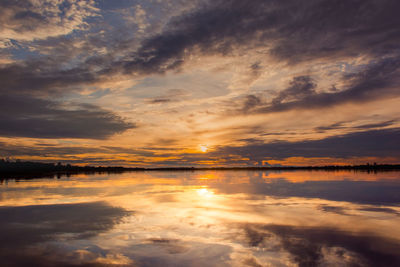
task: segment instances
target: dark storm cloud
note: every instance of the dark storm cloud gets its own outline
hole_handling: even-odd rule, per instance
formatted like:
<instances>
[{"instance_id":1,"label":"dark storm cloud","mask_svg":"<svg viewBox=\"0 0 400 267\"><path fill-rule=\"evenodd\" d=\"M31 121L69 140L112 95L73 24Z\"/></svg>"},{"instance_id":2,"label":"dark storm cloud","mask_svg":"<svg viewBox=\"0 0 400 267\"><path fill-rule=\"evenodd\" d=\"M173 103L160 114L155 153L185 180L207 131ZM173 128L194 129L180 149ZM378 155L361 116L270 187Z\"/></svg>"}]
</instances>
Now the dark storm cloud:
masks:
<instances>
[{"instance_id":1,"label":"dark storm cloud","mask_svg":"<svg viewBox=\"0 0 400 267\"><path fill-rule=\"evenodd\" d=\"M95 14L89 3L84 1L52 3L45 4L37 2L8 0L1 3L1 10L0 23L4 28L21 33L21 39L15 34L10 37L13 45L12 56L16 58L24 57L25 60L19 60L9 64L0 65L0 112L0 136L13 136L47 138L89 138L102 139L135 127L132 123L127 122L115 114L94 105L80 104L74 104L67 108L68 103L53 100L67 93L80 91L83 86L100 80L97 70L102 68L100 63L104 63L107 57L97 57L98 61L83 55L83 63L73 57L82 52L82 48L77 49L74 42L80 42L76 36L65 37L69 34L68 28L79 30L85 19ZM83 47L89 50L90 43L84 42Z\"/></svg>"},{"instance_id":2,"label":"dark storm cloud","mask_svg":"<svg viewBox=\"0 0 400 267\"><path fill-rule=\"evenodd\" d=\"M307 76L294 77L288 88L282 91L270 103L265 103L259 96L251 95L245 97L239 113L264 113L284 111L294 109L322 108L350 102L363 102L398 95L398 90L394 88L399 85L399 64L400 19L393 10L400 9L400 3L394 0L374 1L313 0L305 2L293 1L258 1L246 2L234 0L230 1L213 1L191 12L172 19L162 33L144 41L140 49L118 64L127 73L161 73L181 67L191 53L228 55L237 49L250 49L254 47L269 47L271 54L279 59L292 63L315 59L326 59L333 60L364 55L369 56L372 60L366 69L358 73L344 77L346 88L338 92L317 92L317 83ZM159 103L170 101L161 98ZM254 69L260 68L256 63Z\"/></svg>"},{"instance_id":3,"label":"dark storm cloud","mask_svg":"<svg viewBox=\"0 0 400 267\"><path fill-rule=\"evenodd\" d=\"M269 249L269 240L275 241L275 237L279 240L279 244L275 249L282 249L290 253L293 260L300 266L319 266L329 264L325 260L333 257L340 261L342 264L352 266L398 266L400 263L400 256L399 252L400 246L399 242L395 240L366 233L359 233L357 234L327 227L306 227L283 225L270 225L248 224L243 226L244 239L248 241L248 245Z\"/></svg>"},{"instance_id":4,"label":"dark storm cloud","mask_svg":"<svg viewBox=\"0 0 400 267\"><path fill-rule=\"evenodd\" d=\"M386 54L398 50L398 48L395 44L400 39L400 19L393 10L400 7L400 3L394 0L374 1L372 0L368 1L352 0L348 1L340 0L318 0L314 1L307 1L307 3L294 1L282 1L289 5L289 8L284 11L283 15L288 21L278 29L278 34L281 38L274 50L275 54L282 59L289 59L293 61L305 60L311 58L330 57L333 55L347 55L351 56L363 53L377 55Z\"/></svg>"},{"instance_id":5,"label":"dark storm cloud","mask_svg":"<svg viewBox=\"0 0 400 267\"><path fill-rule=\"evenodd\" d=\"M144 40L138 50L102 66L101 73L108 74L120 71L131 73L140 73L144 74L161 73L181 67L187 56L193 53L226 55L237 48L245 49L257 46L270 48L275 56L287 61L298 61L311 58L334 57L338 55L351 56L366 54L376 56L397 54L400 37L400 20L394 10L400 9L400 2L393 0L376 1L370 0L364 1L354 0L350 1L340 0L333 1L327 0L311 0L306 3L292 0L286 1L278 1L274 0L266 1L257 0L250 2L245 2L237 0L218 0L204 4L187 13L183 14L172 19L161 33ZM32 80L31 86L42 86L47 83L51 86L68 82L68 77L75 76L74 80L78 83L96 80L97 76L92 72L87 72L85 68L81 68L51 73L45 79L42 75L36 76L28 70L37 69L28 66L24 69L20 69L13 74L21 73L25 77L22 81ZM8 86L20 88L16 81L22 80L9 76ZM255 64L253 69L257 69L260 65ZM113 61L111 57L106 61ZM103 61L100 56L97 60Z\"/></svg>"},{"instance_id":6,"label":"dark storm cloud","mask_svg":"<svg viewBox=\"0 0 400 267\"><path fill-rule=\"evenodd\" d=\"M193 11L173 19L162 33L144 41L140 49L127 58L123 66L127 72L161 73L181 66L189 54L196 50L201 53L208 54L218 53L224 55L229 53L240 46L266 46L271 48L272 54L282 60L294 62L316 58L343 56L356 56L362 54L377 56L398 53L398 43L400 39L400 20L395 11L400 8L400 3L395 0L374 1L346 0L314 0L302 2L292 0L286 1L264 1L258 0L247 2L236 0L224 0L220 1L212 1Z\"/></svg>"},{"instance_id":7,"label":"dark storm cloud","mask_svg":"<svg viewBox=\"0 0 400 267\"><path fill-rule=\"evenodd\" d=\"M187 55L195 51L206 54L215 53L226 55L239 46L266 46L272 49L272 54L284 60L293 61L339 55L352 56L362 54L382 55L395 52L398 48L397 44L400 38L400 20L394 10L398 10L400 6L399 1L391 0L378 1L369 0L365 1L355 0L348 1L342 0L310 0L305 3L293 0L283 1L271 0L267 1L257 0L250 2L245 2L237 0L221 0L204 3L191 11L173 18L166 26L163 32L143 41L139 49L116 64L121 66L128 72L157 73L180 67L185 60Z\"/></svg>"},{"instance_id":8,"label":"dark storm cloud","mask_svg":"<svg viewBox=\"0 0 400 267\"><path fill-rule=\"evenodd\" d=\"M252 160L261 160L268 157L281 159L291 157L335 157L340 158L370 156L382 157L389 156L397 157L400 156L400 128L391 129L373 130L353 133L325 138L320 140L308 140L295 142L279 141L263 144L251 144L240 147L226 147L216 151L213 155L225 155L234 154L249 158Z\"/></svg>"},{"instance_id":9,"label":"dark storm cloud","mask_svg":"<svg viewBox=\"0 0 400 267\"><path fill-rule=\"evenodd\" d=\"M278 95L269 102L264 101L259 97L251 95L244 97L241 101L243 107L232 112L235 114L261 113L280 112L301 109L318 109L348 103L361 103L399 95L398 85L400 87L400 57L395 58L386 58L369 65L362 71L343 77L343 81L347 84L345 89L341 91L327 92L316 92L317 84L308 76L300 76L294 77L287 88L279 92Z\"/></svg>"},{"instance_id":10,"label":"dark storm cloud","mask_svg":"<svg viewBox=\"0 0 400 267\"><path fill-rule=\"evenodd\" d=\"M212 54L227 55L259 47L266 47L275 58L291 63L300 62L304 60L349 57L364 55L373 59L367 70L345 78L349 84L346 90L332 93L317 93L315 82L308 76L295 77L287 89L283 91L270 103L266 103L257 96L247 96L240 112L247 114L253 112L273 112L304 108L319 108L352 101L360 102L398 94L398 90L392 89L399 76L399 63L400 19L396 11L400 9L400 1L392 0L375 1L371 0L312 0L305 2L290 0L283 1L271 0L267 1L257 0L247 2L236 0L217 0L201 4L190 11L172 18L162 32L142 41L138 48L129 38L108 40L102 43L112 43L111 47L125 46L121 55L112 49L105 54L86 57L81 61L70 63L71 57L65 55L64 61L53 55L0 66L1 94L10 96L23 94L48 98L73 91L79 91L82 87L122 73L145 75L180 69L191 54L208 55ZM9 131L5 128L2 134L20 136L67 137L104 138L115 132L120 132L131 127L114 116L111 124L101 124L97 121L93 122L99 132L98 136L92 132L62 134L53 132L57 122L53 121L62 115L56 115L52 120L37 120L26 121L29 127L35 125L40 129L27 136L19 127L21 117L4 119L13 129ZM48 24L46 19L54 19L54 14L46 16L31 9L29 3L7 0L1 5L14 14L12 18L3 16L2 25L12 25L16 31L31 27L36 28ZM166 103L174 101L174 98L152 98L149 103ZM81 117L75 123L72 119L66 122L72 124L71 128L82 124ZM260 71L261 65L257 62L250 68L256 73ZM94 46L99 38L94 35L89 42ZM88 120L98 111L86 111ZM70 7L66 4L60 6L61 14ZM73 113L65 111L63 115L69 116ZM52 41L39 38L51 45ZM130 51L126 50L127 45L132 47ZM37 100L32 98L33 106ZM40 41L37 48L40 52ZM115 126L115 130L107 130ZM85 15L92 16L92 12Z\"/></svg>"},{"instance_id":11,"label":"dark storm cloud","mask_svg":"<svg viewBox=\"0 0 400 267\"><path fill-rule=\"evenodd\" d=\"M287 60L293 57L304 56L309 52L309 56L318 57L327 51L333 56L335 51L350 50L352 54L366 53L372 51L388 54L396 51L398 41L400 37L400 20L395 12L400 6L399 2L394 0L377 1L311 0L306 3L295 1L266 1L256 0L248 3L236 0L219 0L205 4L190 12L179 16L172 19L163 32L143 41L140 48L120 62L126 71L146 73L162 72L179 67L185 59L185 53L190 53L194 48L202 53L219 53L226 54L235 47L255 42L260 46L273 46L275 50L274 54L279 55ZM287 47L291 47L291 53L286 52ZM302 53L293 53L299 49Z\"/></svg>"},{"instance_id":12,"label":"dark storm cloud","mask_svg":"<svg viewBox=\"0 0 400 267\"><path fill-rule=\"evenodd\" d=\"M120 117L109 111L105 110L93 105L83 104L67 106L46 100L28 97L2 95L0 99L0 136L15 136L41 138L87 138L102 139L135 127L135 125L125 121Z\"/></svg>"},{"instance_id":13,"label":"dark storm cloud","mask_svg":"<svg viewBox=\"0 0 400 267\"><path fill-rule=\"evenodd\" d=\"M5 65L0 68L0 77L2 86L0 88L0 92L4 94L22 94L20 93L35 95L47 95L56 93L61 94L67 89L70 91L79 90L71 88L71 86L77 86L83 84L88 84L99 80L98 75L90 70L87 66L82 65L82 66L66 69L60 69L59 63L55 62L50 57L45 59L27 61L23 63L17 63Z\"/></svg>"}]
</instances>

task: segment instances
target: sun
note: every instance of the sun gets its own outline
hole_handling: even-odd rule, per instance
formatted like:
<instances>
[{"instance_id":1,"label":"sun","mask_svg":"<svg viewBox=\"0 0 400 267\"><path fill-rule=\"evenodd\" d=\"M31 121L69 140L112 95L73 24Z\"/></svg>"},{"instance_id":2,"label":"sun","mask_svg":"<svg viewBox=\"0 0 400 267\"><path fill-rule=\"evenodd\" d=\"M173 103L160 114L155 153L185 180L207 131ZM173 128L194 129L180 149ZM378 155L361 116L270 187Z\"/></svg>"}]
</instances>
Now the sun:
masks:
<instances>
[{"instance_id":1,"label":"sun","mask_svg":"<svg viewBox=\"0 0 400 267\"><path fill-rule=\"evenodd\" d=\"M199 145L199 147L200 151L205 152L203 153L207 152L208 148L207 145Z\"/></svg>"}]
</instances>

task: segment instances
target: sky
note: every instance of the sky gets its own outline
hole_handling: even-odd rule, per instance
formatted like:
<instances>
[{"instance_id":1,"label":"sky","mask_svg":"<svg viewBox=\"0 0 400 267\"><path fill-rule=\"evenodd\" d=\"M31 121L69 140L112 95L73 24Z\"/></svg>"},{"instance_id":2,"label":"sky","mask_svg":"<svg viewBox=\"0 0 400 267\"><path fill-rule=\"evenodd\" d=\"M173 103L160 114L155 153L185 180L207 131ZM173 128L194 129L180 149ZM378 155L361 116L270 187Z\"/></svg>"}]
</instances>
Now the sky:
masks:
<instances>
[{"instance_id":1,"label":"sky","mask_svg":"<svg viewBox=\"0 0 400 267\"><path fill-rule=\"evenodd\" d=\"M254 0L250 1L228 0L112 0L2 0L0 4L0 158L67 163L82 165L112 165L136 167L195 166L259 166L284 165L363 164L367 162L400 163L400 21L398 0Z\"/></svg>"}]
</instances>

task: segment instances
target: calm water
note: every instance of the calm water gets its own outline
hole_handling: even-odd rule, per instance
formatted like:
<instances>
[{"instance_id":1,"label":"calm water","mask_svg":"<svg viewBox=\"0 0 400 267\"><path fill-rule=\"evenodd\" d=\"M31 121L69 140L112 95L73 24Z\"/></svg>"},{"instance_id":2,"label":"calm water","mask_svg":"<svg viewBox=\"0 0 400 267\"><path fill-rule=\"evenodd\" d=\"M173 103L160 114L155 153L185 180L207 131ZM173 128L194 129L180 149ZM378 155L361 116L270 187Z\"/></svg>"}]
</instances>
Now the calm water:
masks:
<instances>
[{"instance_id":1,"label":"calm water","mask_svg":"<svg viewBox=\"0 0 400 267\"><path fill-rule=\"evenodd\" d=\"M146 172L115 174L79 175L59 179L15 180L3 181L0 185L0 266L202 266L400 266L400 172L391 172L374 174L347 172L324 172L204 171L190 172Z\"/></svg>"}]
</instances>

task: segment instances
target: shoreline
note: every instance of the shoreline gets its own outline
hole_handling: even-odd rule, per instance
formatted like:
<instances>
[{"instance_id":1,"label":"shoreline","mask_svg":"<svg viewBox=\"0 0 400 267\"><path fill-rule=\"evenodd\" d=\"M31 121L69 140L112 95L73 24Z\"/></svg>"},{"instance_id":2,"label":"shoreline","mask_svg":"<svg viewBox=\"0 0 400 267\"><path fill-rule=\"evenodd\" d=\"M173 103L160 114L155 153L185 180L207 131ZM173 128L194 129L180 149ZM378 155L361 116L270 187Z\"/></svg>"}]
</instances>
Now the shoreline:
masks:
<instances>
[{"instance_id":1,"label":"shoreline","mask_svg":"<svg viewBox=\"0 0 400 267\"><path fill-rule=\"evenodd\" d=\"M173 167L137 168L121 167L117 166L113 167L91 166L77 166L48 163L26 162L0 162L0 179L21 178L31 179L36 178L70 176L70 175L104 173L112 174L129 172L166 171L164 172L175 171L260 171L344 171L371 172L377 172L400 171L400 164L383 164L347 165L337 165L315 166L269 166L251 167L247 166L239 167Z\"/></svg>"}]
</instances>

